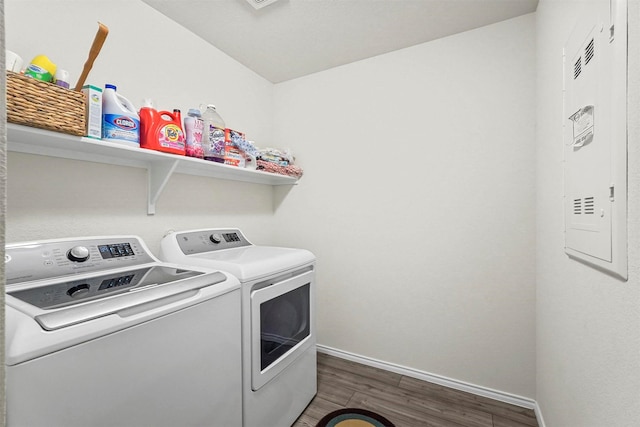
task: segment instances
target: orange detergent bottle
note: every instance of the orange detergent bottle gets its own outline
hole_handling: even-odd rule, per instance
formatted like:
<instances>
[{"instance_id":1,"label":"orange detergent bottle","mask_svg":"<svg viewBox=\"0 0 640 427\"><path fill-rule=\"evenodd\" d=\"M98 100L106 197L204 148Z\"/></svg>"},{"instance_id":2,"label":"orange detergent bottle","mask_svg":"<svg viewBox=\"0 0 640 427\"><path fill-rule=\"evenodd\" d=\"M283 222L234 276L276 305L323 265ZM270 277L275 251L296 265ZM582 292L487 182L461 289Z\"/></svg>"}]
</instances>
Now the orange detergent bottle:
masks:
<instances>
[{"instance_id":1,"label":"orange detergent bottle","mask_svg":"<svg viewBox=\"0 0 640 427\"><path fill-rule=\"evenodd\" d=\"M140 147L153 150L181 155L185 155L185 134L181 125L181 111L176 109L172 112L164 111L158 111L151 107L142 107L139 112L140 120Z\"/></svg>"}]
</instances>

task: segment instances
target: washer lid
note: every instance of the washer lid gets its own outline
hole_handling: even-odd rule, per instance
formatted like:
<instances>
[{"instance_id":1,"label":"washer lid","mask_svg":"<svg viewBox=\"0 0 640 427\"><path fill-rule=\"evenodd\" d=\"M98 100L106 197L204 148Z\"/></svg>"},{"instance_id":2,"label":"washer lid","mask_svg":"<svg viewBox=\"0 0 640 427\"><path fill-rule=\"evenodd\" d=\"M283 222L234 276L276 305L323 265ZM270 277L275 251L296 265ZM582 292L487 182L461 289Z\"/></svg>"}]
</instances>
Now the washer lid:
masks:
<instances>
[{"instance_id":1,"label":"washer lid","mask_svg":"<svg viewBox=\"0 0 640 427\"><path fill-rule=\"evenodd\" d=\"M108 273L108 274L79 278L72 281L58 281L46 284L37 281L34 286L19 286L14 290L8 291L6 303L35 320L45 330L52 331L114 314L124 313L128 310L138 307L152 312L157 302L166 301L179 295L196 296L200 289L226 283L229 277L221 272L201 272L162 266L152 266L146 268Z\"/></svg>"},{"instance_id":2,"label":"washer lid","mask_svg":"<svg viewBox=\"0 0 640 427\"><path fill-rule=\"evenodd\" d=\"M225 271L235 276L242 282L246 282L300 267L315 262L315 257L310 251L301 249L253 245L220 251L204 252L192 255L187 255L183 258L171 260L172 261L201 266Z\"/></svg>"}]
</instances>

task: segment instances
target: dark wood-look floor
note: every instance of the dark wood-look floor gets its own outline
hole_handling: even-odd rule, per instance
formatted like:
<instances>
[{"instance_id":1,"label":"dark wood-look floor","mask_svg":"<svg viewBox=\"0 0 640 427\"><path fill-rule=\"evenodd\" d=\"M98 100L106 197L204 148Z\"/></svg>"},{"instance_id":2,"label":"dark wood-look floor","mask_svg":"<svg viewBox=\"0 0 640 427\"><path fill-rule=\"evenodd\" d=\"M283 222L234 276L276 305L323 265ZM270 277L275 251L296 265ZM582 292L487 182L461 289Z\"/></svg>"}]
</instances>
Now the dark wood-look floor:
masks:
<instances>
[{"instance_id":1,"label":"dark wood-look floor","mask_svg":"<svg viewBox=\"0 0 640 427\"><path fill-rule=\"evenodd\" d=\"M537 421L533 410L527 409L434 384L320 353L318 353L318 393L296 422L293 427L314 427L323 416L332 411L349 407L365 409L376 412L385 417L397 427L415 427L419 426L440 427L538 427Z\"/></svg>"}]
</instances>

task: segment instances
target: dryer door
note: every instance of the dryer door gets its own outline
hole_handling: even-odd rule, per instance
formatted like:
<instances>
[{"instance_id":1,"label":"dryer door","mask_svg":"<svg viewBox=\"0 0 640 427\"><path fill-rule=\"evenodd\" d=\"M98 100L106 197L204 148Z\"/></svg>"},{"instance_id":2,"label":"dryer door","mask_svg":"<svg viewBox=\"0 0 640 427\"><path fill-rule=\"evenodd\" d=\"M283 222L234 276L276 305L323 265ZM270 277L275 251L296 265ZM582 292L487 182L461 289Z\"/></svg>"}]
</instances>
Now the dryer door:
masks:
<instances>
[{"instance_id":1,"label":"dryer door","mask_svg":"<svg viewBox=\"0 0 640 427\"><path fill-rule=\"evenodd\" d=\"M314 317L314 271L305 269L304 271L284 279L275 281L251 292L251 340L252 390L257 390L268 382L284 369L315 342Z\"/></svg>"}]
</instances>

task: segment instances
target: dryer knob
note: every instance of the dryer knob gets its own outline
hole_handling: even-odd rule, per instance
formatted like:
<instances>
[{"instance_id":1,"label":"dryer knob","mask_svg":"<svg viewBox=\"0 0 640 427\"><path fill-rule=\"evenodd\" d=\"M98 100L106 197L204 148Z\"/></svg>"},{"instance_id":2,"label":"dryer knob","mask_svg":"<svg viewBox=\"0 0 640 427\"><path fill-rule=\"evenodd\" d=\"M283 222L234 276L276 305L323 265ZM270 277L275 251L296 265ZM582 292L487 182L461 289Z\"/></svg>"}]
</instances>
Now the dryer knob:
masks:
<instances>
[{"instance_id":1,"label":"dryer knob","mask_svg":"<svg viewBox=\"0 0 640 427\"><path fill-rule=\"evenodd\" d=\"M89 259L90 256L88 248L81 246L76 246L72 248L67 254L67 258L71 261L78 262L83 262Z\"/></svg>"},{"instance_id":2,"label":"dryer knob","mask_svg":"<svg viewBox=\"0 0 640 427\"><path fill-rule=\"evenodd\" d=\"M222 238L219 234L213 234L209 236L211 237L210 238L211 242L215 244L219 244L221 242Z\"/></svg>"}]
</instances>

